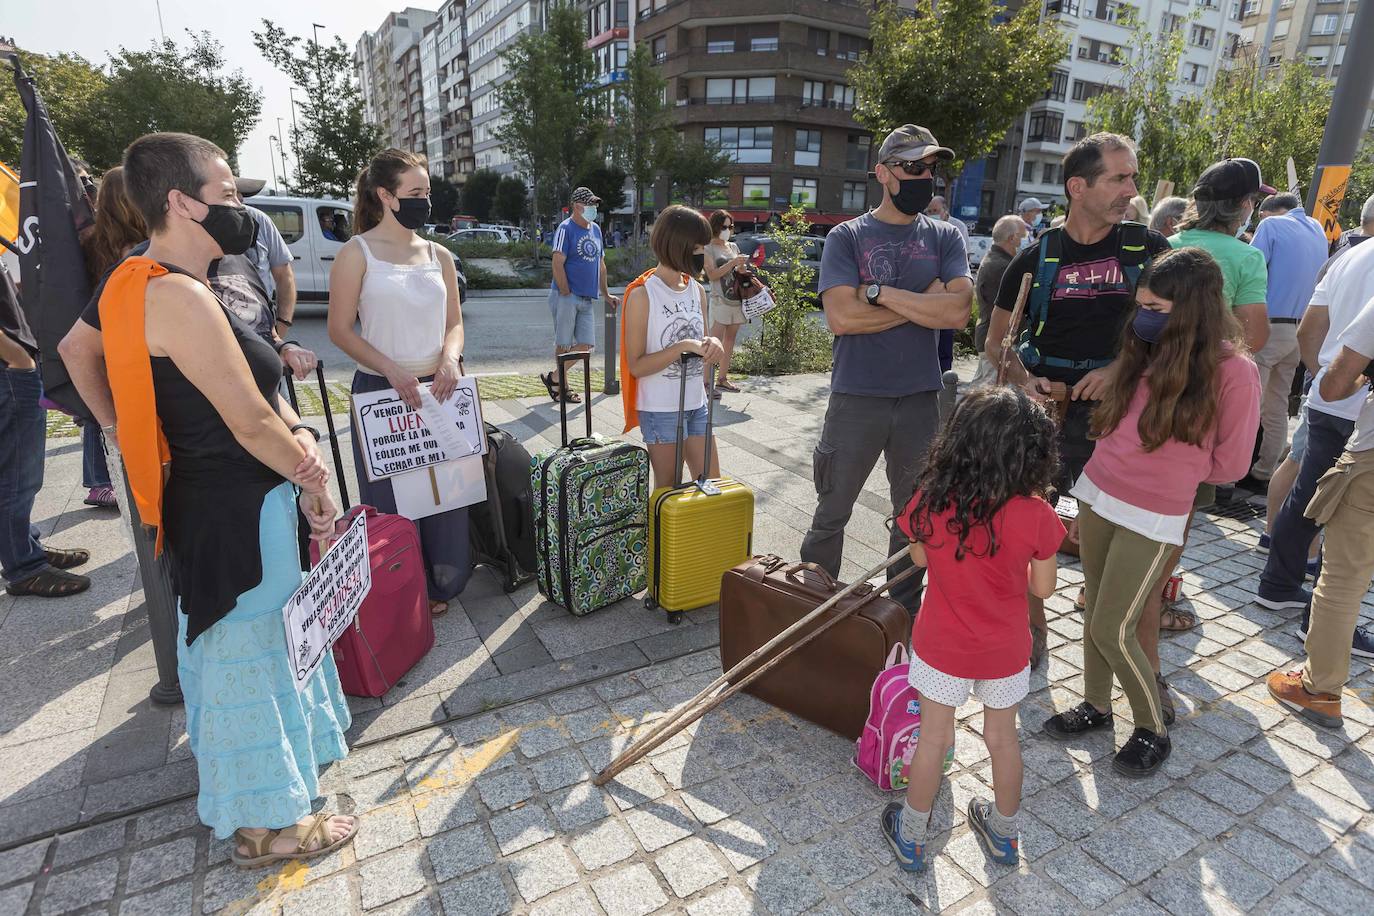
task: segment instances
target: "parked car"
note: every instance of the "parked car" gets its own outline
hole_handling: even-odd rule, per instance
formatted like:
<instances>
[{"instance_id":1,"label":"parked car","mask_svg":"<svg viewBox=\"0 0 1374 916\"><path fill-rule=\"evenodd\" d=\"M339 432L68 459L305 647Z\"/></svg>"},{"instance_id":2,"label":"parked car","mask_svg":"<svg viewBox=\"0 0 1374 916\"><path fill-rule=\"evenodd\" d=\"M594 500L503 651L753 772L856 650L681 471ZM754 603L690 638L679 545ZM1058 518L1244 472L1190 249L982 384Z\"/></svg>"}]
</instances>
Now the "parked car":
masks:
<instances>
[{"instance_id":1,"label":"parked car","mask_svg":"<svg viewBox=\"0 0 1374 916\"><path fill-rule=\"evenodd\" d=\"M448 236L448 240L456 242L490 242L507 243L513 240L504 230L488 228L478 228L474 229L463 229Z\"/></svg>"},{"instance_id":2,"label":"parked car","mask_svg":"<svg viewBox=\"0 0 1374 916\"><path fill-rule=\"evenodd\" d=\"M352 204L344 200L288 197L254 197L247 198L246 203L268 215L281 234L293 256L298 299L302 301L328 301L329 274L338 251L351 236Z\"/></svg>"},{"instance_id":3,"label":"parked car","mask_svg":"<svg viewBox=\"0 0 1374 916\"><path fill-rule=\"evenodd\" d=\"M504 232L510 241L524 241L526 233L521 228L507 224L482 224L476 228L489 229Z\"/></svg>"},{"instance_id":4,"label":"parked car","mask_svg":"<svg viewBox=\"0 0 1374 916\"><path fill-rule=\"evenodd\" d=\"M765 272L785 270L785 265L778 260L779 243L773 236L765 234L742 234L734 239L742 254L749 257L754 266ZM802 239L804 247L802 263L814 271L811 287L813 294L818 289L820 265L825 242L824 237L806 236ZM819 307L819 301L815 304Z\"/></svg>"}]
</instances>

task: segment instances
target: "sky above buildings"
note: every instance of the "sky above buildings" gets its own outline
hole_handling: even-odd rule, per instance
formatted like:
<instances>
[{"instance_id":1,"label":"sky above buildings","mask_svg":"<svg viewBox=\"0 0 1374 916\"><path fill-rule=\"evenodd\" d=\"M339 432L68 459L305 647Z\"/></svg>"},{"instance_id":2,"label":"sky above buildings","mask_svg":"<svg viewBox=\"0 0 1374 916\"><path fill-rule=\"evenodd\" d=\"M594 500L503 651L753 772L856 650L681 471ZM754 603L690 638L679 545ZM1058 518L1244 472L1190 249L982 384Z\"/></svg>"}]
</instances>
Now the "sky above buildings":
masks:
<instances>
[{"instance_id":1,"label":"sky above buildings","mask_svg":"<svg viewBox=\"0 0 1374 916\"><path fill-rule=\"evenodd\" d=\"M289 82L265 61L254 46L251 34L267 17L290 33L310 37L313 23L319 23L322 44L337 34L351 50L362 33L377 28L391 9L409 6L436 10L442 0L410 0L392 5L370 0L161 0L161 24L166 36L184 45L187 31L209 31L220 43L229 69L239 68L262 91L263 107L260 120L238 154L242 175L272 180L269 137L278 133L278 117L286 131L288 166L295 169L289 138L290 115ZM21 48L48 54L76 53L97 64L107 63L109 54L122 46L141 50L159 39L158 9L155 0L122 0L114 5L106 0L0 0L0 34L13 38ZM12 84L6 84L0 91L12 91Z\"/></svg>"}]
</instances>

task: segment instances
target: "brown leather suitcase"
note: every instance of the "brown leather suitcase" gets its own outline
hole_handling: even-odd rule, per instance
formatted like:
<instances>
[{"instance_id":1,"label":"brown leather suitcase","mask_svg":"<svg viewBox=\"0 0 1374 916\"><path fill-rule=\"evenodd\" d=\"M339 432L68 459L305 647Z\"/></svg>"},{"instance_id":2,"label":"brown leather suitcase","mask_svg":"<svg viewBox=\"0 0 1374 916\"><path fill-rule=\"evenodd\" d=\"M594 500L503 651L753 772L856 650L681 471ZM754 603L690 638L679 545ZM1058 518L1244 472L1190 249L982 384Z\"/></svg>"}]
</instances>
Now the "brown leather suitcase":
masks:
<instances>
[{"instance_id":1,"label":"brown leather suitcase","mask_svg":"<svg viewBox=\"0 0 1374 916\"><path fill-rule=\"evenodd\" d=\"M880 595L745 689L762 700L853 740L861 735L867 715L871 688L893 645L909 643L912 621L904 607ZM815 564L791 564L775 556L761 556L730 570L723 576L719 618L720 648L723 670L729 669L783 630L798 621L844 587ZM865 584L796 636L805 636L829 617L853 606L873 590Z\"/></svg>"}]
</instances>

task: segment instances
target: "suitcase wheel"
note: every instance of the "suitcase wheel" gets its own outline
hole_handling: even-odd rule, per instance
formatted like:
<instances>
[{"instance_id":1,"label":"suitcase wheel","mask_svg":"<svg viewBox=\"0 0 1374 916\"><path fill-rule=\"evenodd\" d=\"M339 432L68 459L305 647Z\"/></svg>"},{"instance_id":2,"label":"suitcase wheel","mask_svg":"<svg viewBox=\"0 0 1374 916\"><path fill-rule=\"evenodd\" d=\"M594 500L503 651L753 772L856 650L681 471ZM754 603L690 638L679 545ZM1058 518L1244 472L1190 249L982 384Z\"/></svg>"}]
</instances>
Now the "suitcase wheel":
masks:
<instances>
[{"instance_id":1,"label":"suitcase wheel","mask_svg":"<svg viewBox=\"0 0 1374 916\"><path fill-rule=\"evenodd\" d=\"M667 611L666 614L668 622L674 625L679 625L682 621L685 612L678 610L680 611Z\"/></svg>"},{"instance_id":2,"label":"suitcase wheel","mask_svg":"<svg viewBox=\"0 0 1374 916\"><path fill-rule=\"evenodd\" d=\"M508 580L503 583L503 590L505 594L510 594L516 591L519 587L518 581L512 580Z\"/></svg>"},{"instance_id":3,"label":"suitcase wheel","mask_svg":"<svg viewBox=\"0 0 1374 916\"><path fill-rule=\"evenodd\" d=\"M653 610L657 608L658 604L655 598L647 593L643 600L643 605L646 610Z\"/></svg>"}]
</instances>

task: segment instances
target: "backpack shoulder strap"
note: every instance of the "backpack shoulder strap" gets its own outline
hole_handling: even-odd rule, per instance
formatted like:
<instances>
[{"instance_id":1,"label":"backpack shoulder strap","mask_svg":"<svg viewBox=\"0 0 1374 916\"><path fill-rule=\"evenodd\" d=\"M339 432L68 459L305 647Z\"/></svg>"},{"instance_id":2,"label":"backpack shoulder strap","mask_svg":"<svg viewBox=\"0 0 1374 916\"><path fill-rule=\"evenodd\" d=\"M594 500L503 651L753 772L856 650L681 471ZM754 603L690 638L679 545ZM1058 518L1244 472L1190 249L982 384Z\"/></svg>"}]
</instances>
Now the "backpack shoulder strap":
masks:
<instances>
[{"instance_id":1,"label":"backpack shoulder strap","mask_svg":"<svg viewBox=\"0 0 1374 916\"><path fill-rule=\"evenodd\" d=\"M1128 221L1121 224L1119 259L1127 279L1134 288L1144 266L1151 258L1148 248L1148 227L1141 223Z\"/></svg>"},{"instance_id":2,"label":"backpack shoulder strap","mask_svg":"<svg viewBox=\"0 0 1374 916\"><path fill-rule=\"evenodd\" d=\"M1042 234L1037 244L1038 248L1037 267L1027 306L1027 314L1030 320L1029 333L1031 337L1038 337L1042 330L1048 314L1048 309L1059 267L1062 254L1061 228L1051 228Z\"/></svg>"}]
</instances>

